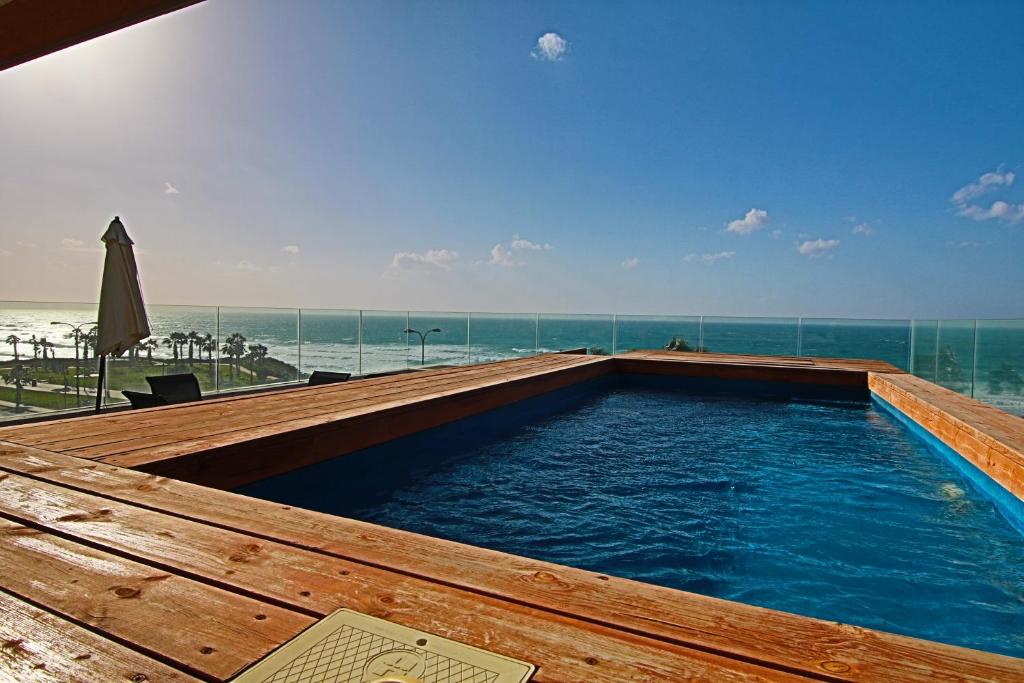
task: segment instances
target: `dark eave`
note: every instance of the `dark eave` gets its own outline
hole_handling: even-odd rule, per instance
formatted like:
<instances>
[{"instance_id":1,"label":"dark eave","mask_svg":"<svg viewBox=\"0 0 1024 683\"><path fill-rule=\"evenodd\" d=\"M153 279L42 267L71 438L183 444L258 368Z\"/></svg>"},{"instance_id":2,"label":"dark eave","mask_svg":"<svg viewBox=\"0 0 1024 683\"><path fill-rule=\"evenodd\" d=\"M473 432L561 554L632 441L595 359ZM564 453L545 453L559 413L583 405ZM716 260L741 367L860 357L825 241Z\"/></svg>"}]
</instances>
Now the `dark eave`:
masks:
<instances>
[{"instance_id":1,"label":"dark eave","mask_svg":"<svg viewBox=\"0 0 1024 683\"><path fill-rule=\"evenodd\" d=\"M202 0L0 0L0 71L45 55L100 36L197 3Z\"/></svg>"}]
</instances>

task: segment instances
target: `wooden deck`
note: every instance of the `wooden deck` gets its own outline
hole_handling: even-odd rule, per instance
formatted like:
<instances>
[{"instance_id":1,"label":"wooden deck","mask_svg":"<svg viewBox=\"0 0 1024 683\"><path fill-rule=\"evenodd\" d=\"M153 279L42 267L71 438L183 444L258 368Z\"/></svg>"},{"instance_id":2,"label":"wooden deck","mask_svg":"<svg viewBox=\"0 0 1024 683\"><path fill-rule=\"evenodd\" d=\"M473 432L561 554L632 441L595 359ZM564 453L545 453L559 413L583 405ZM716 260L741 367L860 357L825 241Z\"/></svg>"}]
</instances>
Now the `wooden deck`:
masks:
<instances>
[{"instance_id":1,"label":"wooden deck","mask_svg":"<svg viewBox=\"0 0 1024 683\"><path fill-rule=\"evenodd\" d=\"M320 459L327 439L350 438L353 449L379 439L358 433L389 425L395 436L617 370L619 361L642 363L658 359L629 354L624 357L548 356L158 409L0 429L0 669L0 678L21 681L224 681L335 609L346 607L538 664L535 681L641 681L864 680L957 681L1024 680L1024 660L932 643L663 588L272 503L140 470L177 467L198 479L247 480L216 464L218 456L271 473ZM776 368L805 378L838 371L854 373L867 383L868 368L794 363L782 359L710 359L701 354L690 370L708 362ZM282 463L264 454L291 443ZM673 354L672 369L689 361Z\"/></svg>"}]
</instances>

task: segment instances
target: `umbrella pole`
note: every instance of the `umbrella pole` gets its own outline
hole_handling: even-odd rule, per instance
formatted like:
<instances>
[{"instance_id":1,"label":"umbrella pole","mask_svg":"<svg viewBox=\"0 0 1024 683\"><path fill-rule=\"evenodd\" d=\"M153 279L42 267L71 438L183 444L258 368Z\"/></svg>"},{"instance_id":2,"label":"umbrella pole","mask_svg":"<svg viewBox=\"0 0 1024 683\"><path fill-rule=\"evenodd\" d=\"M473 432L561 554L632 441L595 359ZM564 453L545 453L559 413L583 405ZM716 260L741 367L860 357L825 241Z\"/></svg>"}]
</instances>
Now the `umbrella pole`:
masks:
<instances>
[{"instance_id":1,"label":"umbrella pole","mask_svg":"<svg viewBox=\"0 0 1024 683\"><path fill-rule=\"evenodd\" d=\"M99 371L96 388L96 395L95 412L99 413L102 406L102 392L106 369L106 354L101 354L99 360Z\"/></svg>"}]
</instances>

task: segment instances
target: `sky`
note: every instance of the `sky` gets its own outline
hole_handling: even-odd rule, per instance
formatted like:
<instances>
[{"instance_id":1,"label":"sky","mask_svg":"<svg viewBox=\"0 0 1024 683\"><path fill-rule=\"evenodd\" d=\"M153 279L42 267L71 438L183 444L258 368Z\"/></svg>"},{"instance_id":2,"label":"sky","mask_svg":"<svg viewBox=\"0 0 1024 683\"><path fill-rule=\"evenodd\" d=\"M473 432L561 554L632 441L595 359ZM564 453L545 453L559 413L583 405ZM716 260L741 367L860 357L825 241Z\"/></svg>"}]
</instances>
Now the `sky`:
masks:
<instances>
[{"instance_id":1,"label":"sky","mask_svg":"<svg viewBox=\"0 0 1024 683\"><path fill-rule=\"evenodd\" d=\"M0 300L93 301L98 296L103 229L118 214L135 240L148 303L386 309L865 317L1024 317L1024 2L943 2L313 2L211 0L0 73Z\"/></svg>"}]
</instances>

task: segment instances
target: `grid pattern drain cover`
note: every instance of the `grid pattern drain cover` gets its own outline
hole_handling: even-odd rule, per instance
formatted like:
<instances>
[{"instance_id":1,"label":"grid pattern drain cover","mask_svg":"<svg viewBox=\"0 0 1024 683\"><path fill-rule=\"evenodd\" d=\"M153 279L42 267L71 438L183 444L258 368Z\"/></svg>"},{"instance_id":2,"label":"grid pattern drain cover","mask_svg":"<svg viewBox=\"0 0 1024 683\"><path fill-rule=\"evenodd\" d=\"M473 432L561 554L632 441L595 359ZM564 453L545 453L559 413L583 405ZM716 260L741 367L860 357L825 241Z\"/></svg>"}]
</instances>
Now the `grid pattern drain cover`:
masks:
<instances>
[{"instance_id":1,"label":"grid pattern drain cover","mask_svg":"<svg viewBox=\"0 0 1024 683\"><path fill-rule=\"evenodd\" d=\"M324 618L235 678L234 683L525 683L536 670L533 665L343 608Z\"/></svg>"}]
</instances>

